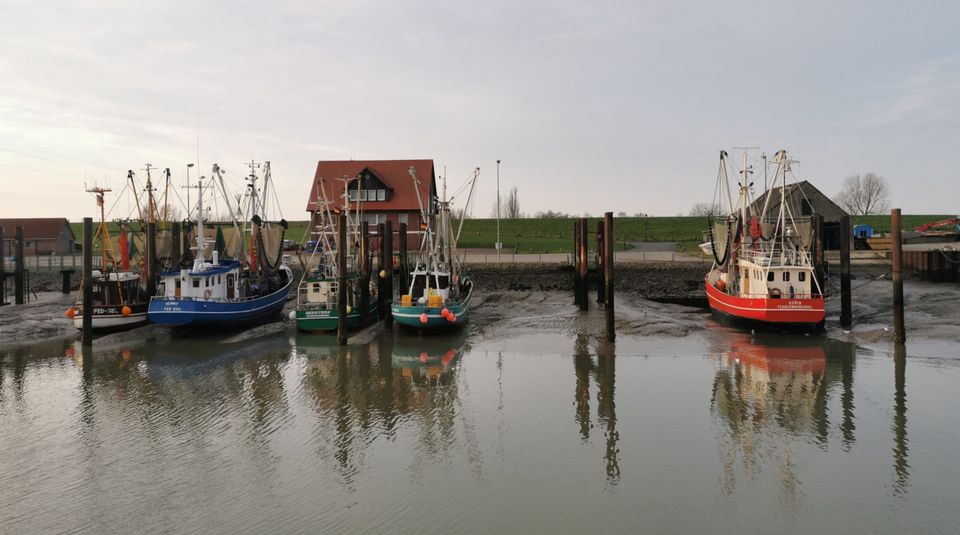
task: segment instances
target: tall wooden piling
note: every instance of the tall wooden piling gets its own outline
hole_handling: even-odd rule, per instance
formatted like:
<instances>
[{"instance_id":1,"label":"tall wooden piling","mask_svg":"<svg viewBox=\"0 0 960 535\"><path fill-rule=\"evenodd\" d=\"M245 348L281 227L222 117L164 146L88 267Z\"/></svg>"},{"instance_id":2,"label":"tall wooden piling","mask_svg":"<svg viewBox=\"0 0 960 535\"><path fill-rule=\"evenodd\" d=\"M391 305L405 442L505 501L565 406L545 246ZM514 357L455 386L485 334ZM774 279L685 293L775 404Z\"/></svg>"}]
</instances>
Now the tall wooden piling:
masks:
<instances>
[{"instance_id":1,"label":"tall wooden piling","mask_svg":"<svg viewBox=\"0 0 960 535\"><path fill-rule=\"evenodd\" d=\"M613 212L606 212L604 216L604 244L603 263L604 277L606 334L608 341L614 341L616 337L615 328L614 283L614 237L613 216Z\"/></svg>"},{"instance_id":2,"label":"tall wooden piling","mask_svg":"<svg viewBox=\"0 0 960 535\"><path fill-rule=\"evenodd\" d=\"M17 226L15 230L15 303L19 305L24 304L25 300L25 294L24 273L25 269L24 258L24 239L22 227Z\"/></svg>"},{"instance_id":3,"label":"tall wooden piling","mask_svg":"<svg viewBox=\"0 0 960 535\"><path fill-rule=\"evenodd\" d=\"M146 226L147 270L147 279L146 284L148 296L154 296L156 292L156 267L157 263L156 246L156 223L152 222L147 222Z\"/></svg>"},{"instance_id":4,"label":"tall wooden piling","mask_svg":"<svg viewBox=\"0 0 960 535\"><path fill-rule=\"evenodd\" d=\"M385 302L384 306L385 316L384 316L386 327L392 326L393 320L391 307L393 295L393 279L394 275L393 262L393 241L392 222L388 219L385 223L385 255L384 259L386 268L385 287L385 295L380 296Z\"/></svg>"},{"instance_id":5,"label":"tall wooden piling","mask_svg":"<svg viewBox=\"0 0 960 535\"><path fill-rule=\"evenodd\" d=\"M88 217L83 219L83 245L82 268L82 286L83 290L82 301L82 335L81 339L83 345L92 345L93 286L92 276L93 254L93 219Z\"/></svg>"},{"instance_id":6,"label":"tall wooden piling","mask_svg":"<svg viewBox=\"0 0 960 535\"><path fill-rule=\"evenodd\" d=\"M408 253L407 248L407 223L400 223L398 232L399 262L399 278L400 294L404 294L408 291L410 283L409 278Z\"/></svg>"},{"instance_id":7,"label":"tall wooden piling","mask_svg":"<svg viewBox=\"0 0 960 535\"><path fill-rule=\"evenodd\" d=\"M359 281L360 288L359 303L361 315L361 322L364 327L369 324L370 270L369 245L369 223L366 221L361 222Z\"/></svg>"},{"instance_id":8,"label":"tall wooden piling","mask_svg":"<svg viewBox=\"0 0 960 535\"><path fill-rule=\"evenodd\" d=\"M172 269L180 265L181 237L181 224L178 222L173 222L171 228L171 238L170 257L168 264Z\"/></svg>"},{"instance_id":9,"label":"tall wooden piling","mask_svg":"<svg viewBox=\"0 0 960 535\"><path fill-rule=\"evenodd\" d=\"M602 305L605 301L605 262L604 253L605 249L604 232L605 221L597 221L596 233L597 237L596 248L596 252L595 256L597 260L597 303Z\"/></svg>"},{"instance_id":10,"label":"tall wooden piling","mask_svg":"<svg viewBox=\"0 0 960 535\"><path fill-rule=\"evenodd\" d=\"M850 223L850 215L843 215L840 220L840 250L841 272L841 307L840 322L842 326L846 327L852 324L851 286L850 273L851 224Z\"/></svg>"},{"instance_id":11,"label":"tall wooden piling","mask_svg":"<svg viewBox=\"0 0 960 535\"><path fill-rule=\"evenodd\" d=\"M5 266L6 258L6 252L4 231L3 227L0 227L0 306L6 305L6 270Z\"/></svg>"},{"instance_id":12,"label":"tall wooden piling","mask_svg":"<svg viewBox=\"0 0 960 535\"><path fill-rule=\"evenodd\" d=\"M581 291L580 264L580 239L579 235L581 229L579 220L574 220L573 243L573 256L574 274L573 278L574 294L574 305L580 305Z\"/></svg>"},{"instance_id":13,"label":"tall wooden piling","mask_svg":"<svg viewBox=\"0 0 960 535\"><path fill-rule=\"evenodd\" d=\"M347 306L347 223L345 213L340 213L338 223L337 258L338 271L337 302L338 323L337 336L338 344L342 345L346 345L347 341L347 321L348 317Z\"/></svg>"},{"instance_id":14,"label":"tall wooden piling","mask_svg":"<svg viewBox=\"0 0 960 535\"><path fill-rule=\"evenodd\" d=\"M894 344L905 344L904 302L903 291L902 266L902 258L901 213L900 208L896 208L891 211L891 236L892 258L893 302L894 328Z\"/></svg>"},{"instance_id":15,"label":"tall wooden piling","mask_svg":"<svg viewBox=\"0 0 960 535\"><path fill-rule=\"evenodd\" d=\"M385 319L385 288L386 266L385 262L386 250L385 223L379 223L377 227L377 234L379 238L378 265L378 274L377 278L378 298L377 308L378 312L378 319Z\"/></svg>"},{"instance_id":16,"label":"tall wooden piling","mask_svg":"<svg viewBox=\"0 0 960 535\"><path fill-rule=\"evenodd\" d=\"M580 241L579 248L579 263L580 293L579 300L580 310L585 311L589 309L588 286L588 237L588 220L585 218L580 218L580 224L579 237Z\"/></svg>"}]
</instances>

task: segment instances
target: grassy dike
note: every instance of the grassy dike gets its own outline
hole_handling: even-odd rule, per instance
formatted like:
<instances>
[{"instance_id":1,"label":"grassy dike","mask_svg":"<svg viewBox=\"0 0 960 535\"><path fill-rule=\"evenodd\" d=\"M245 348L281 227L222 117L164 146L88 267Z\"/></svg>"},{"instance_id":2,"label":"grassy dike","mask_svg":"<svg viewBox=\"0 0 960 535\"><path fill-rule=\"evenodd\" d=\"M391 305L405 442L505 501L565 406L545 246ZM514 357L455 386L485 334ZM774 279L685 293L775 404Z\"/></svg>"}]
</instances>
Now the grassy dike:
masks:
<instances>
[{"instance_id":1,"label":"grassy dike","mask_svg":"<svg viewBox=\"0 0 960 535\"><path fill-rule=\"evenodd\" d=\"M615 217L615 235L618 250L628 249L631 242L650 241L675 243L679 251L693 250L701 241L702 232L706 227L706 219L702 217ZM574 218L560 218L532 219L501 219L501 237L504 247L519 253L538 253L571 252ZM465 222L459 245L464 248L493 248L496 241L496 219L470 219ZM872 225L877 232L890 232L890 217L885 215L854 217L854 224ZM911 230L918 225L954 216L944 215L903 215L901 221L902 230ZM307 233L308 221L290 221L285 237L302 243L310 238ZM70 223L78 240L82 239L82 223ZM600 218L589 218L589 226L592 235ZM111 224L111 231L115 238L118 231L115 224Z\"/></svg>"}]
</instances>

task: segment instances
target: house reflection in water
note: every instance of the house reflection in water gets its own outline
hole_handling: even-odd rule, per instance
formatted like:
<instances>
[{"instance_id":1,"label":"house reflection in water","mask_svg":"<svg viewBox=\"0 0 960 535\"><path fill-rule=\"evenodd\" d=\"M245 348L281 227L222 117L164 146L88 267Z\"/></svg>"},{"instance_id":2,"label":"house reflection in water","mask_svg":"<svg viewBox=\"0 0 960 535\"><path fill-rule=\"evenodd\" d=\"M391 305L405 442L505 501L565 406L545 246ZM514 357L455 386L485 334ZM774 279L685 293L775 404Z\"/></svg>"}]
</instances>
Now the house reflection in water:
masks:
<instances>
[{"instance_id":1,"label":"house reflection in water","mask_svg":"<svg viewBox=\"0 0 960 535\"><path fill-rule=\"evenodd\" d=\"M315 430L320 457L333 456L345 484L351 485L353 476L361 466L365 449L378 439L393 440L399 428L415 429L417 444L412 462L415 469L422 457L444 458L452 446L461 441L457 419L462 414L457 381L458 364L466 346L463 336L404 339L381 334L373 344L339 347L328 337L300 336L296 344L306 358L305 389L314 398L318 419ZM467 452L480 450L471 446L471 437L465 436Z\"/></svg>"},{"instance_id":2,"label":"house reflection in water","mask_svg":"<svg viewBox=\"0 0 960 535\"><path fill-rule=\"evenodd\" d=\"M854 404L852 384L855 349L853 345L819 338L777 337L761 338L739 333L728 333L723 338L726 347L720 353L720 365L714 377L711 410L724 426L725 431L721 439L723 458L723 493L734 494L739 466L744 476L751 479L759 475L766 465L774 465L779 474L779 498L786 504L797 503L798 482L793 448L797 440L813 443L824 449L828 447L832 427L828 407L831 396L839 389L842 412L838 428L842 448L847 451L855 442Z\"/></svg>"}]
</instances>

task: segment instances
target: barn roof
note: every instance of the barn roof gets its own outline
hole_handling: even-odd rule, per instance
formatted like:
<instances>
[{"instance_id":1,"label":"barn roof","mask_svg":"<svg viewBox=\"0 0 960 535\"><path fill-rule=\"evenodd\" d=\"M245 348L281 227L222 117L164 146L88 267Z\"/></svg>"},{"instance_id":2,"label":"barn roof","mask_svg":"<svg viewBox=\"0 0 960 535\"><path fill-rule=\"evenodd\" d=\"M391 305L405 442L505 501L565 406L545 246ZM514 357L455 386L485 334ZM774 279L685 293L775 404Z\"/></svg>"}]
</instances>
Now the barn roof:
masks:
<instances>
[{"instance_id":1,"label":"barn roof","mask_svg":"<svg viewBox=\"0 0 960 535\"><path fill-rule=\"evenodd\" d=\"M391 190L390 200L364 203L363 210L368 211L418 211L417 191L408 170L413 166L420 181L419 194L424 206L430 206L430 193L435 190L435 180L433 159L419 159L417 160L359 160L337 161L319 161L310 189L310 193L306 209L312 211L316 201L321 197L318 184L322 177L327 200L334 202L342 198L346 184L366 170ZM348 181L341 180L348 176Z\"/></svg>"},{"instance_id":2,"label":"barn roof","mask_svg":"<svg viewBox=\"0 0 960 535\"><path fill-rule=\"evenodd\" d=\"M75 240L76 238L67 218L5 218L0 220L0 225L3 229L5 239L13 239L16 227L23 227L24 239L36 240L49 239L56 239L61 233L64 226L69 230L71 238Z\"/></svg>"},{"instance_id":3,"label":"barn roof","mask_svg":"<svg viewBox=\"0 0 960 535\"><path fill-rule=\"evenodd\" d=\"M789 206L799 205L801 199L806 198L816 214L822 215L825 221L839 221L843 215L849 215L838 205L808 181L804 180L786 186L784 194ZM758 211L762 210L767 194L766 192L757 197L751 207ZM779 196L775 194L771 202L770 209L777 209L779 205Z\"/></svg>"}]
</instances>

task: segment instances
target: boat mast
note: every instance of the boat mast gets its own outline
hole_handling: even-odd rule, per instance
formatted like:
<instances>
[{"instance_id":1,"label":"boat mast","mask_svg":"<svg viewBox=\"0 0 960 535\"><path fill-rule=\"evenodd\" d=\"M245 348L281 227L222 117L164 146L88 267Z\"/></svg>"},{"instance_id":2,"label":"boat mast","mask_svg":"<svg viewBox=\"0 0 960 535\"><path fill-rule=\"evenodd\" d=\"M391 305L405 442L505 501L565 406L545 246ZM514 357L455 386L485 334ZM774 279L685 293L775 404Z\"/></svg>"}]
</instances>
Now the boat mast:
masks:
<instances>
[{"instance_id":1,"label":"boat mast","mask_svg":"<svg viewBox=\"0 0 960 535\"><path fill-rule=\"evenodd\" d=\"M198 206L196 223L197 225L197 243L196 245L197 253L195 257L195 265L194 270L197 270L204 261L204 252L205 246L203 212L203 189L202 182L204 178L203 176L199 176L197 181L198 195Z\"/></svg>"},{"instance_id":2,"label":"boat mast","mask_svg":"<svg viewBox=\"0 0 960 535\"><path fill-rule=\"evenodd\" d=\"M748 165L748 158L747 149L743 150L743 167L741 172L742 176L740 187L740 196L741 218L740 222L741 230L741 254L745 251L746 245L746 241L744 237L747 228L746 225L747 207L749 196L749 175L753 173L752 169Z\"/></svg>"}]
</instances>

